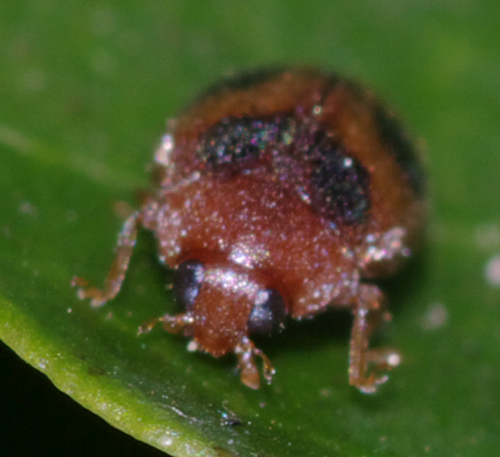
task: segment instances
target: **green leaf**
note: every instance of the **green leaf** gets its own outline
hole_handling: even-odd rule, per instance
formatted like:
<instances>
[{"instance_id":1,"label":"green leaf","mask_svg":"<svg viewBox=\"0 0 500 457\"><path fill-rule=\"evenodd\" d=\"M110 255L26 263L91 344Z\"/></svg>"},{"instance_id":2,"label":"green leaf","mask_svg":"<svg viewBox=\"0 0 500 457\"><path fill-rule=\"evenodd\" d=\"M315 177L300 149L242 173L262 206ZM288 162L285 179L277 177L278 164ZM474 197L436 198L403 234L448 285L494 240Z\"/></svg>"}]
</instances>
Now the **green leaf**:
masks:
<instances>
[{"instance_id":1,"label":"green leaf","mask_svg":"<svg viewBox=\"0 0 500 457\"><path fill-rule=\"evenodd\" d=\"M500 188L498 179L500 155L498 84L500 67L498 2L331 2L326 0L305 3L283 0L244 2L122 2L107 0L103 2L3 2L0 6L0 196L0 338L27 362L47 375L59 389L121 430L172 455L238 456L495 455L500 444L500 369L497 350L500 344ZM432 202L427 244L413 264L398 277L384 283L394 315L392 326L379 339L402 350L405 361L376 396L363 396L347 385L348 317L335 311L306 323L293 323L282 336L259 343L278 369L273 384L254 393L239 382L232 357L217 359L185 351L186 339L156 330L138 338L137 327L145 320L176 309L166 289L170 274L157 265L153 237L143 232L121 295L99 311L78 300L69 284L73 275L83 276L99 286L106 275L120 222L112 208L118 200L134 203L134 190L148 185L144 169L166 123L196 93L228 70L281 63L309 63L365 79L391 102L426 143ZM235 413L242 425L232 425L226 416Z\"/></svg>"}]
</instances>

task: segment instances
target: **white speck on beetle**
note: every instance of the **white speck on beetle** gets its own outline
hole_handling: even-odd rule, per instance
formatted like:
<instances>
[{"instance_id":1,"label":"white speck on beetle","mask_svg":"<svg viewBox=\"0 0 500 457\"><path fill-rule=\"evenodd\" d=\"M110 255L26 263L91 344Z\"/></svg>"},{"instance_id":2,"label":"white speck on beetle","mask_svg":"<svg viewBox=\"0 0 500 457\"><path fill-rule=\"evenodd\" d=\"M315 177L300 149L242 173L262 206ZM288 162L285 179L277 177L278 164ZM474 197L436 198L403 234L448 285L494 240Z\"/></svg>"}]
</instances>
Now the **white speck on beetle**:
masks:
<instances>
[{"instance_id":1,"label":"white speck on beetle","mask_svg":"<svg viewBox=\"0 0 500 457\"><path fill-rule=\"evenodd\" d=\"M157 164L167 167L170 163L171 159L171 155L173 151L174 147L174 141L172 135L167 134L163 136L160 145L155 152L154 160Z\"/></svg>"}]
</instances>

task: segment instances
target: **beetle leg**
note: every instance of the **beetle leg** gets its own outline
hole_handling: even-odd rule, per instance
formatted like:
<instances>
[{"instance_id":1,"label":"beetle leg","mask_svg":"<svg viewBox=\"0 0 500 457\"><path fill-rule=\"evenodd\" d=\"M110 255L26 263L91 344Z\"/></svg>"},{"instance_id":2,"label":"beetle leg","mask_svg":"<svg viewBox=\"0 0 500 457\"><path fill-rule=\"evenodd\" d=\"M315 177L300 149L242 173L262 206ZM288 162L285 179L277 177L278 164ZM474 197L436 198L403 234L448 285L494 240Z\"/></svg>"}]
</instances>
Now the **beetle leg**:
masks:
<instances>
[{"instance_id":1,"label":"beetle leg","mask_svg":"<svg viewBox=\"0 0 500 457\"><path fill-rule=\"evenodd\" d=\"M238 367L240 371L241 380L244 384L253 389L260 389L260 380L259 373L255 359L255 355L261 358L263 362L263 374L268 383L272 382L272 378L276 371L273 367L269 359L260 349L256 348L251 340L245 336L235 348L234 351L238 358Z\"/></svg>"},{"instance_id":2,"label":"beetle leg","mask_svg":"<svg viewBox=\"0 0 500 457\"><path fill-rule=\"evenodd\" d=\"M126 220L119 234L117 244L115 251L115 257L105 282L103 290L92 287L88 287L87 281L77 277L72 278L71 286L82 286L86 287L78 290L78 297L81 299L91 298L91 307L99 307L115 297L121 289L133 250L136 243L137 228L142 219L142 212L135 212Z\"/></svg>"},{"instance_id":3,"label":"beetle leg","mask_svg":"<svg viewBox=\"0 0 500 457\"><path fill-rule=\"evenodd\" d=\"M392 315L384 310L384 297L382 293L375 285L361 285L359 294L353 310L354 320L350 345L350 351L349 372L350 384L356 387L363 393L374 393L379 385L385 383L388 379L388 375L384 372L400 364L401 358L399 352L386 348L369 349L369 337L382 320L389 321Z\"/></svg>"},{"instance_id":4,"label":"beetle leg","mask_svg":"<svg viewBox=\"0 0 500 457\"><path fill-rule=\"evenodd\" d=\"M187 326L192 325L194 321L192 314L188 312L188 313L179 314L174 316L166 315L150 320L141 325L138 330L138 335L150 332L158 323L162 322L164 329L171 333L177 333L183 329Z\"/></svg>"}]
</instances>

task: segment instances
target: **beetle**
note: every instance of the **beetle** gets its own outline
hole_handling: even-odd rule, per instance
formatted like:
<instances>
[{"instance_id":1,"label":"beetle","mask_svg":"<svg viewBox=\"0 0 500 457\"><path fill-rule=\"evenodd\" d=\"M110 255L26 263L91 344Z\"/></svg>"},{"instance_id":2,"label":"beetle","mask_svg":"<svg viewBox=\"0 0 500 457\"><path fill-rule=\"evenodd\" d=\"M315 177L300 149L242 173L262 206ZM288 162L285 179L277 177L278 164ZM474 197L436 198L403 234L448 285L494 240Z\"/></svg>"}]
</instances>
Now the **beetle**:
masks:
<instances>
[{"instance_id":1,"label":"beetle","mask_svg":"<svg viewBox=\"0 0 500 457\"><path fill-rule=\"evenodd\" d=\"M386 371L400 364L400 354L394 349L369 347L370 335L380 322L390 320L382 290L370 280L395 273L417 246L425 217L425 175L419 154L399 121L372 93L356 82L318 69L293 67L252 71L226 78L195 99L169 127L154 155L153 174L154 187L141 208L127 218L119 235L114 262L102 290L86 285L86 281L76 278L79 299L91 299L91 306L98 307L113 299L121 288L136 241L137 227L144 227L156 234L160 263L174 270L173 297L185 308L183 313L158 317L140 327L140 332L147 332L160 322L169 333L182 332L192 340L189 347L218 357L235 353L242 382L253 390L261 387L256 357L263 360L263 375L269 383L276 372L268 358L250 339L254 333L270 334L283 328L286 318L303 319L313 317L330 308L348 307L354 316L349 356L349 383L365 393L372 393L389 378Z\"/></svg>"}]
</instances>

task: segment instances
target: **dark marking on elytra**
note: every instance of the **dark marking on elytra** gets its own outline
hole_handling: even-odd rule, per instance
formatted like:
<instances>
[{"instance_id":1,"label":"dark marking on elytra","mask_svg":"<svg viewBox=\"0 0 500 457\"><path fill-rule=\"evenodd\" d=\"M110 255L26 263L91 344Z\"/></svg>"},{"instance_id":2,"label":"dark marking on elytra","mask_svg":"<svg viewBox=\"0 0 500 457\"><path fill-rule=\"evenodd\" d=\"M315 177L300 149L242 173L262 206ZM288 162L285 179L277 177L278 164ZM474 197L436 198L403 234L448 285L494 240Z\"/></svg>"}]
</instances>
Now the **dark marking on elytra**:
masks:
<instances>
[{"instance_id":1,"label":"dark marking on elytra","mask_svg":"<svg viewBox=\"0 0 500 457\"><path fill-rule=\"evenodd\" d=\"M423 165L417 152L411 140L401 125L397 118L390 114L381 104L376 104L374 111L374 115L377 125L377 129L383 143L394 156L397 162L406 176L413 192L419 197L423 197L426 189L426 179Z\"/></svg>"}]
</instances>

